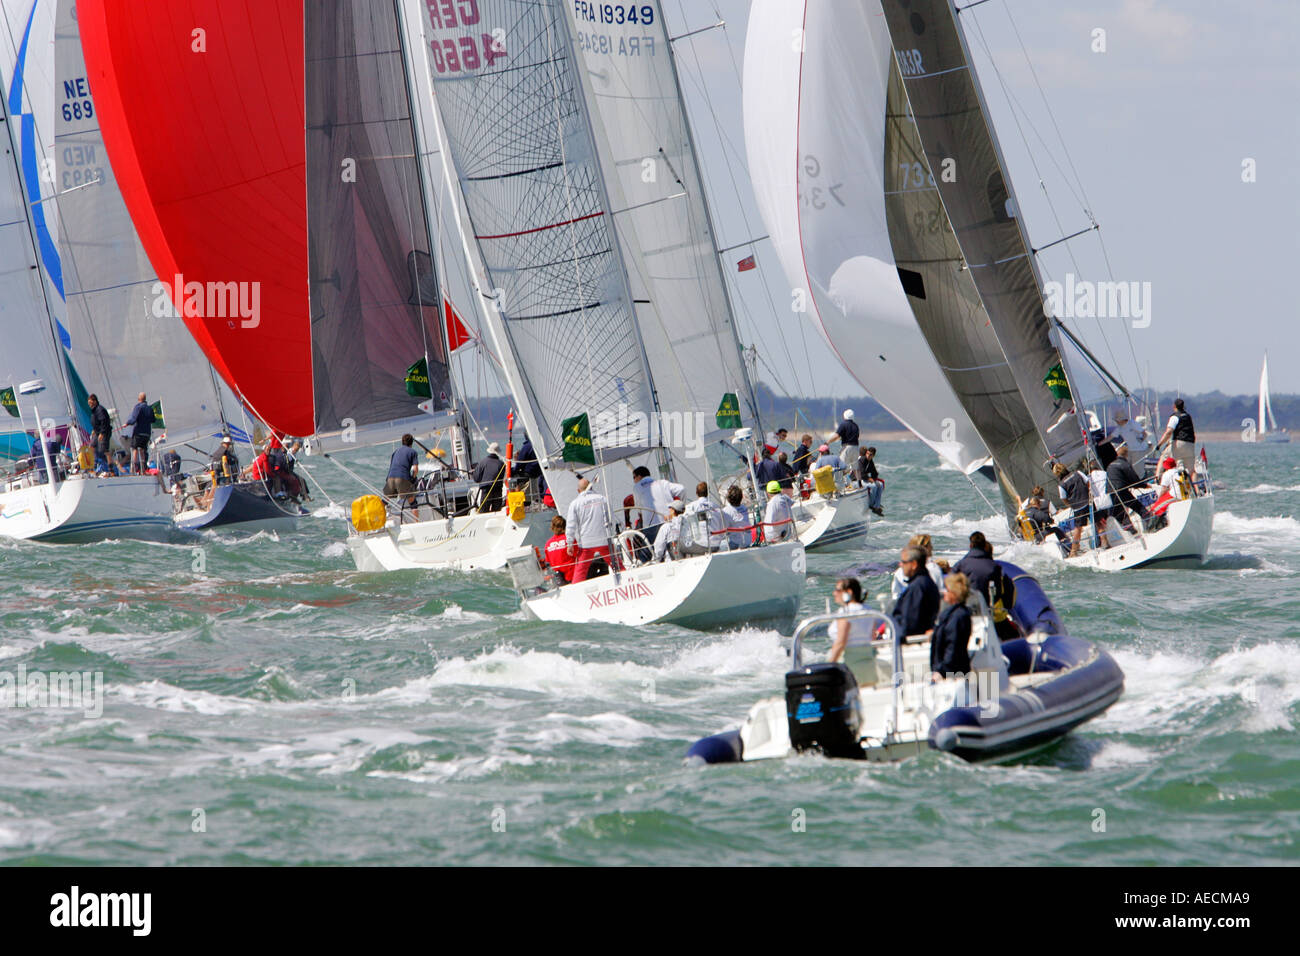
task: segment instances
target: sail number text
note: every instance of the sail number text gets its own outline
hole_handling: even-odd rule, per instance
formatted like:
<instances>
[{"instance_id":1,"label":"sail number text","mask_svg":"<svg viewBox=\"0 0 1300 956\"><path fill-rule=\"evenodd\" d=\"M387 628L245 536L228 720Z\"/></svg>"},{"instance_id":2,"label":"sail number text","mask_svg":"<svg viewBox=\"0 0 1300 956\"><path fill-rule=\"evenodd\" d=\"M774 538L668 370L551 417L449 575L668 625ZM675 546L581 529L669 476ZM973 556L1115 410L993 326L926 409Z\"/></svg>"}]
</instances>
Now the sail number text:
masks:
<instances>
[{"instance_id":1,"label":"sail number text","mask_svg":"<svg viewBox=\"0 0 1300 956\"><path fill-rule=\"evenodd\" d=\"M574 0L575 20L617 25L628 24L651 25L654 21L654 7L650 5L630 5L589 2L585 0Z\"/></svg>"},{"instance_id":2,"label":"sail number text","mask_svg":"<svg viewBox=\"0 0 1300 956\"><path fill-rule=\"evenodd\" d=\"M79 77L72 80L67 80L63 82L64 101L61 107L62 118L66 121L93 117L94 113L87 82L85 77Z\"/></svg>"}]
</instances>

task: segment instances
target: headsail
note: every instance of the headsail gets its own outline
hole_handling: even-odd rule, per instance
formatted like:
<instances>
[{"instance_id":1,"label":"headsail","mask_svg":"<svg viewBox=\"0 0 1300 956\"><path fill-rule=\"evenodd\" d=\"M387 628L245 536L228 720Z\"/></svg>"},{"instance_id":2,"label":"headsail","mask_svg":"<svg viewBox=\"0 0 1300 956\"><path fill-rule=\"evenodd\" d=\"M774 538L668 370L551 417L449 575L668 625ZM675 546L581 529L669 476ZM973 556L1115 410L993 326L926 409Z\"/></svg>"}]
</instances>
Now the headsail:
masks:
<instances>
[{"instance_id":1,"label":"headsail","mask_svg":"<svg viewBox=\"0 0 1300 956\"><path fill-rule=\"evenodd\" d=\"M57 99L55 126L56 157L54 187L57 199L46 207L58 211L60 257L72 358L106 407L116 407L124 416L141 389L164 404L167 438L172 443L222 433L224 414L239 411L227 389L216 380L206 359L160 287L133 227L105 151L82 57L74 0L59 0L55 39Z\"/></svg>"},{"instance_id":2,"label":"headsail","mask_svg":"<svg viewBox=\"0 0 1300 956\"><path fill-rule=\"evenodd\" d=\"M440 422L421 413L405 387L405 371L419 358L427 358L434 410L450 405L439 308L420 305L419 253L430 254L411 131L411 111L397 39L395 6L355 0L266 0L234 10L220 0L79 0L78 10L88 71L105 140L125 200L152 264L165 281L180 276L173 294L195 339L258 415L279 431L328 438L337 433L363 444ZM228 118L218 134L194 135L193 110Z\"/></svg>"},{"instance_id":3,"label":"headsail","mask_svg":"<svg viewBox=\"0 0 1300 956\"><path fill-rule=\"evenodd\" d=\"M878 401L939 454L965 471L988 455L988 450L930 352L901 284L892 249L885 202L885 100L890 61L889 43L867 3L808 3L785 0L756 0L751 9L745 56L744 100L746 144L758 205L796 296L807 296L807 312L846 367Z\"/></svg>"}]
</instances>

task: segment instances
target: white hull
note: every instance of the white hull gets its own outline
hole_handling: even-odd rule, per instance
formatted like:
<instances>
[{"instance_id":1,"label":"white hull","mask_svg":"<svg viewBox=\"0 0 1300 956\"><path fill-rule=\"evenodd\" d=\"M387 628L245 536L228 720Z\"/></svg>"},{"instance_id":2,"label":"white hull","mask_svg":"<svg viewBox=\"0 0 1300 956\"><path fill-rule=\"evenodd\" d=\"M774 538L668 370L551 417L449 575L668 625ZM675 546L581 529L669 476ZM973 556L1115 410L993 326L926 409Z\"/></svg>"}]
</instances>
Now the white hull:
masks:
<instances>
[{"instance_id":1,"label":"white hull","mask_svg":"<svg viewBox=\"0 0 1300 956\"><path fill-rule=\"evenodd\" d=\"M60 482L52 493L48 483L0 493L0 536L22 539L74 543L125 537L165 538L172 527L172 497L163 490L157 476L132 476L105 478L75 476Z\"/></svg>"},{"instance_id":2,"label":"white hull","mask_svg":"<svg viewBox=\"0 0 1300 956\"><path fill-rule=\"evenodd\" d=\"M804 546L796 541L760 547L717 552L639 567L564 586L522 598L522 609L528 618L546 621L617 624L631 626L668 622L696 628L714 628L770 621L787 628L793 621L804 588L806 563Z\"/></svg>"},{"instance_id":3,"label":"white hull","mask_svg":"<svg viewBox=\"0 0 1300 956\"><path fill-rule=\"evenodd\" d=\"M857 489L850 492L838 494L830 500L814 493L808 500L795 502L793 511L799 540L808 550L849 550L862 544L866 540L870 519L867 490Z\"/></svg>"},{"instance_id":4,"label":"white hull","mask_svg":"<svg viewBox=\"0 0 1300 956\"><path fill-rule=\"evenodd\" d=\"M366 533L350 532L347 544L358 570L369 572L395 571L412 569L435 570L496 570L504 568L507 555L522 547L541 546L547 538L551 511L527 514L523 522L512 521L504 510L452 518L397 524L392 520L382 530Z\"/></svg>"},{"instance_id":5,"label":"white hull","mask_svg":"<svg viewBox=\"0 0 1300 956\"><path fill-rule=\"evenodd\" d=\"M1212 493L1199 497L1171 503L1165 513L1169 523L1159 530L1135 537L1125 535L1126 541L1108 549L1090 550L1072 558L1063 558L1054 536L1039 546L1043 551L1065 561L1067 565L1093 568L1106 571L1116 571L1145 566L1195 567L1205 562L1211 540L1214 511L1214 499ZM1117 530L1115 521L1109 520L1106 527L1114 534ZM1085 530L1082 544L1087 544L1089 531Z\"/></svg>"}]
</instances>

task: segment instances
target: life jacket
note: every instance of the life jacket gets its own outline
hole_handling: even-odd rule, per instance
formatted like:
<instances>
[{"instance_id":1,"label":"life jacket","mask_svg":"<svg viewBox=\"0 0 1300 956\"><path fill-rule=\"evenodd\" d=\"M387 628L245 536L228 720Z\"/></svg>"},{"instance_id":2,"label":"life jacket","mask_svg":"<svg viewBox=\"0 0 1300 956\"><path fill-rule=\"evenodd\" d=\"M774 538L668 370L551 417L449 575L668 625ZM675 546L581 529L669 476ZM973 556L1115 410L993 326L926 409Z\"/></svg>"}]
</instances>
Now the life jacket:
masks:
<instances>
[{"instance_id":1,"label":"life jacket","mask_svg":"<svg viewBox=\"0 0 1300 956\"><path fill-rule=\"evenodd\" d=\"M1175 426L1172 436L1173 440L1181 441L1191 443L1195 443L1195 435L1192 420L1190 415L1184 411L1176 413L1178 420Z\"/></svg>"}]
</instances>

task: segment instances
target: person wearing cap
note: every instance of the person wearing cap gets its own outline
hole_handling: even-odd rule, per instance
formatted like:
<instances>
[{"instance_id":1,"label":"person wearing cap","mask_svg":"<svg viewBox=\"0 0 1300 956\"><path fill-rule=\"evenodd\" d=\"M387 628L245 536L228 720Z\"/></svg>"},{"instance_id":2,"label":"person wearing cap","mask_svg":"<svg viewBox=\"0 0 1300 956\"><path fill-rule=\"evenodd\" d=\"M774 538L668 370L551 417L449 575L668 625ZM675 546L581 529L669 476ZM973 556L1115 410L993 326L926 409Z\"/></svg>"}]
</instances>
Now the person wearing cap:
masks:
<instances>
[{"instance_id":1,"label":"person wearing cap","mask_svg":"<svg viewBox=\"0 0 1300 956\"><path fill-rule=\"evenodd\" d=\"M1119 445L1124 444L1129 447L1131 456L1141 457L1145 455L1149 444L1146 430L1135 423L1130 422L1127 412L1121 408L1113 414L1114 428L1110 436L1113 445L1117 450Z\"/></svg>"},{"instance_id":2,"label":"person wearing cap","mask_svg":"<svg viewBox=\"0 0 1300 956\"><path fill-rule=\"evenodd\" d=\"M141 392L125 427L130 429L131 464L130 469L132 473L145 474L147 470L147 454L153 425L157 420L146 398L146 393Z\"/></svg>"},{"instance_id":3,"label":"person wearing cap","mask_svg":"<svg viewBox=\"0 0 1300 956\"><path fill-rule=\"evenodd\" d=\"M667 520L663 522L655 539L653 556L655 562L660 562L666 559L673 560L681 556L677 546L681 536L684 507L680 501L673 500L669 505Z\"/></svg>"},{"instance_id":4,"label":"person wearing cap","mask_svg":"<svg viewBox=\"0 0 1300 956\"><path fill-rule=\"evenodd\" d=\"M501 459L499 442L490 442L486 450L486 456L475 465L471 477L477 486L479 503L478 508L479 513L499 510L503 505L506 463Z\"/></svg>"},{"instance_id":5,"label":"person wearing cap","mask_svg":"<svg viewBox=\"0 0 1300 956\"><path fill-rule=\"evenodd\" d=\"M845 461L839 456L831 452L828 444L823 443L818 449L818 456L813 465L814 470L829 466L838 474L846 469Z\"/></svg>"},{"instance_id":6,"label":"person wearing cap","mask_svg":"<svg viewBox=\"0 0 1300 956\"><path fill-rule=\"evenodd\" d=\"M769 496L764 518L764 538L769 542L777 542L794 538L796 534L790 496L783 493L779 481L773 480L768 482L766 489Z\"/></svg>"},{"instance_id":7,"label":"person wearing cap","mask_svg":"<svg viewBox=\"0 0 1300 956\"><path fill-rule=\"evenodd\" d=\"M569 555L573 557L573 567L571 581L575 583L587 580L593 561L600 557L607 565L612 563L608 525L608 503L605 497L591 489L589 479L583 477L578 480L577 487L578 493L569 506L565 531Z\"/></svg>"},{"instance_id":8,"label":"person wearing cap","mask_svg":"<svg viewBox=\"0 0 1300 956\"><path fill-rule=\"evenodd\" d=\"M1128 445L1121 442L1116 448L1116 457L1106 468L1108 481L1118 501L1114 507L1133 512L1145 524L1148 518L1147 508L1135 497L1131 489L1144 483L1137 474L1129 460L1130 451Z\"/></svg>"},{"instance_id":9,"label":"person wearing cap","mask_svg":"<svg viewBox=\"0 0 1300 956\"><path fill-rule=\"evenodd\" d=\"M1184 499L1183 489L1179 481L1180 476L1186 472L1175 458L1166 456L1160 463L1160 476L1159 484L1162 489L1170 494L1175 501Z\"/></svg>"},{"instance_id":10,"label":"person wearing cap","mask_svg":"<svg viewBox=\"0 0 1300 956\"><path fill-rule=\"evenodd\" d=\"M217 485L237 481L240 473L240 463L234 449L233 439L227 434L222 440L218 447L210 457L210 463Z\"/></svg>"},{"instance_id":11,"label":"person wearing cap","mask_svg":"<svg viewBox=\"0 0 1300 956\"><path fill-rule=\"evenodd\" d=\"M663 479L652 479L649 468L643 465L633 469L633 493L638 515L642 523L642 532L648 541L653 544L666 517L673 500L681 498L685 490L683 485Z\"/></svg>"},{"instance_id":12,"label":"person wearing cap","mask_svg":"<svg viewBox=\"0 0 1300 956\"><path fill-rule=\"evenodd\" d=\"M839 440L842 444L840 455L845 461L855 462L859 455L860 428L854 420L854 410L846 409L843 413L843 419L836 428L833 435L828 436L828 441Z\"/></svg>"},{"instance_id":13,"label":"person wearing cap","mask_svg":"<svg viewBox=\"0 0 1300 956\"><path fill-rule=\"evenodd\" d=\"M409 499L415 489L414 482L418 475L418 456L413 447L414 437L408 433L402 435L400 444L391 457L383 493L385 497L408 496L405 500Z\"/></svg>"}]
</instances>

